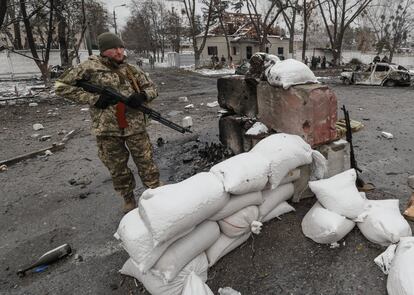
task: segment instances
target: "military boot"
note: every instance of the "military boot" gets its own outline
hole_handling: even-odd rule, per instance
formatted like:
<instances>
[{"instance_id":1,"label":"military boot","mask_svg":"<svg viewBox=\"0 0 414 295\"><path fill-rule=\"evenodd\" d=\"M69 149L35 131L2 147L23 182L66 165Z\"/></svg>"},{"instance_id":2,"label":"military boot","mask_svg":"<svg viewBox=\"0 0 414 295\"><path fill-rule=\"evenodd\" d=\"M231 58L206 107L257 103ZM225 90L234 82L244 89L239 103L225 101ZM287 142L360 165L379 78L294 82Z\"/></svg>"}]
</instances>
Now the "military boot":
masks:
<instances>
[{"instance_id":1,"label":"military boot","mask_svg":"<svg viewBox=\"0 0 414 295\"><path fill-rule=\"evenodd\" d=\"M129 194L131 195L124 196L124 202L123 211L125 214L136 208L137 206L134 195L133 194Z\"/></svg>"}]
</instances>

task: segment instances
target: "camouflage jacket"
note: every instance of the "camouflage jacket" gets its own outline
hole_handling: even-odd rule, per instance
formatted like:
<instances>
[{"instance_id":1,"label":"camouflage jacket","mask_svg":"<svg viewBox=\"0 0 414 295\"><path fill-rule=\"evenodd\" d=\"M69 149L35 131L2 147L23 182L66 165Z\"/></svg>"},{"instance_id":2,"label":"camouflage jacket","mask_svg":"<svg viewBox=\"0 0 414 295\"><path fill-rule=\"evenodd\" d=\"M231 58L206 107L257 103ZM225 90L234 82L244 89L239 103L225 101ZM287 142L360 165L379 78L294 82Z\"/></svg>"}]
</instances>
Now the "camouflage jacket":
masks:
<instances>
[{"instance_id":1,"label":"camouflage jacket","mask_svg":"<svg viewBox=\"0 0 414 295\"><path fill-rule=\"evenodd\" d=\"M105 109L99 109L94 106L99 97L99 94L90 93L83 90L82 88L74 86L77 80L86 79L91 83L100 86L108 86L113 88L126 96L131 95L135 91L128 78L127 70L135 78L139 87L146 95L148 102L152 101L158 94L154 84L142 70L138 69L133 66L126 63L119 64L115 64L105 57L97 56L90 56L88 60L75 67L69 69L56 81L55 86L56 94L73 101L82 104L89 104L92 121L92 132L98 136L127 136L145 131L145 119L143 113L127 106L126 109L126 119L129 127L123 129L119 128L116 113L116 104Z\"/></svg>"}]
</instances>

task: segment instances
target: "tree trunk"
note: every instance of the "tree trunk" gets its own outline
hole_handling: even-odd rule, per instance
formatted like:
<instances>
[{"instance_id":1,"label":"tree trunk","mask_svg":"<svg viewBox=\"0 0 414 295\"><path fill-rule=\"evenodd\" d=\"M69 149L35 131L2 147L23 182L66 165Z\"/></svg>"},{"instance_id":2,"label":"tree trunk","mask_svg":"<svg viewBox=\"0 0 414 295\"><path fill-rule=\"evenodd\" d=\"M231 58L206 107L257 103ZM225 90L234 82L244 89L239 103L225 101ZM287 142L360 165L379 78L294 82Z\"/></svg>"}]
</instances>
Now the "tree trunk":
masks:
<instances>
[{"instance_id":1,"label":"tree trunk","mask_svg":"<svg viewBox=\"0 0 414 295\"><path fill-rule=\"evenodd\" d=\"M7 2L9 1L5 0L0 0L0 27L2 26L7 12Z\"/></svg>"},{"instance_id":2,"label":"tree trunk","mask_svg":"<svg viewBox=\"0 0 414 295\"><path fill-rule=\"evenodd\" d=\"M222 17L221 12L220 13L219 17L220 25L224 33L225 38L226 42L227 52L227 60L230 61L231 53L229 40L227 32L227 28L225 28Z\"/></svg>"},{"instance_id":3,"label":"tree trunk","mask_svg":"<svg viewBox=\"0 0 414 295\"><path fill-rule=\"evenodd\" d=\"M14 49L19 50L23 49L23 43L22 45L20 26L20 22L15 22L15 21L13 23L13 27L14 35L12 39ZM10 5L9 10L8 8L8 13L11 21L15 20L16 20L16 14L14 5Z\"/></svg>"},{"instance_id":4,"label":"tree trunk","mask_svg":"<svg viewBox=\"0 0 414 295\"><path fill-rule=\"evenodd\" d=\"M61 0L57 0L59 1L56 1L56 7L60 9L60 12L57 13L58 25L58 39L60 52L61 64L62 67L66 68L70 66L69 62L69 58L67 41L66 36L67 38L67 28L66 21L62 13L62 9Z\"/></svg>"},{"instance_id":5,"label":"tree trunk","mask_svg":"<svg viewBox=\"0 0 414 295\"><path fill-rule=\"evenodd\" d=\"M305 18L304 23L303 39L302 44L302 61L304 61L306 56L307 42L307 36L308 26L308 22Z\"/></svg>"},{"instance_id":6,"label":"tree trunk","mask_svg":"<svg viewBox=\"0 0 414 295\"><path fill-rule=\"evenodd\" d=\"M195 68L198 68L200 65L200 55L201 55L199 51L198 50L194 50L195 66Z\"/></svg>"},{"instance_id":7,"label":"tree trunk","mask_svg":"<svg viewBox=\"0 0 414 295\"><path fill-rule=\"evenodd\" d=\"M32 28L30 21L27 15L26 8L26 4L25 0L20 0L20 7L26 32L28 42L33 58L41 72L42 78L47 86L50 82L50 75L48 65L49 54L50 48L46 48L46 53L44 61L40 59L36 49L36 46L33 35ZM53 0L51 0L51 7L49 23L49 30L47 46L50 47L51 41L51 34L52 26L51 28L52 18L52 14Z\"/></svg>"}]
</instances>

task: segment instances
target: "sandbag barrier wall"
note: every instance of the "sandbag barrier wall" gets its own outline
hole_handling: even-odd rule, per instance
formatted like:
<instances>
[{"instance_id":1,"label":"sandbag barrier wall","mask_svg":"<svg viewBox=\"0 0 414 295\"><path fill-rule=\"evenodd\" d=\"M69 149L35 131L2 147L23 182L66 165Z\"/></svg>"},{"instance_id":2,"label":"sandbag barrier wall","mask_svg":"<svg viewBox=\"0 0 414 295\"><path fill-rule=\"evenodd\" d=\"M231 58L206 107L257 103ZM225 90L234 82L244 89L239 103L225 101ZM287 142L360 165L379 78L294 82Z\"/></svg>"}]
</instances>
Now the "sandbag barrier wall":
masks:
<instances>
[{"instance_id":1,"label":"sandbag barrier wall","mask_svg":"<svg viewBox=\"0 0 414 295\"><path fill-rule=\"evenodd\" d=\"M327 173L323 156L314 150L297 135L275 134L260 141L250 152L237 155L212 167L210 171L197 174L179 183L167 185L154 189L149 189L144 192L139 202L139 208L128 213L121 221L115 236L120 241L130 257L121 270L121 273L133 276L142 282L150 294L181 294L192 273L198 276L200 282L205 282L207 277L207 268L212 266L222 257L246 241L252 233L260 234L262 223L295 209L286 202L294 195L293 181L297 180L300 174L297 168L312 164L315 178L321 179Z\"/></svg>"}]
</instances>

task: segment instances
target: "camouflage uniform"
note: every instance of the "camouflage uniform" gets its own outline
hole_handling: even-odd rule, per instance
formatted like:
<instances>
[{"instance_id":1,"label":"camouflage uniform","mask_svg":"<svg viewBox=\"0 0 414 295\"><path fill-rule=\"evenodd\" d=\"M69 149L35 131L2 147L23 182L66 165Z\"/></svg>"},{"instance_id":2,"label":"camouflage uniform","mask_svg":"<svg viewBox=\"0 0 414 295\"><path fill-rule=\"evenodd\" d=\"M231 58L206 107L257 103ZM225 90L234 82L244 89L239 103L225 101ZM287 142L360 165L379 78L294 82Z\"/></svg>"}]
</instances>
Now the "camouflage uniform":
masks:
<instances>
[{"instance_id":1,"label":"camouflage uniform","mask_svg":"<svg viewBox=\"0 0 414 295\"><path fill-rule=\"evenodd\" d=\"M89 104L92 121L92 132L96 135L99 157L111 174L115 191L125 198L133 195L133 190L135 186L135 179L127 164L130 154L138 168L138 172L144 185L151 188L159 186L159 172L153 160L152 146L145 128L145 119L143 113L138 110L126 106L125 116L128 124L127 128L120 128L117 120L116 105L112 105L104 109L94 107L100 95L87 92L80 88L75 86L77 80L86 79L91 83L100 86L110 86L127 97L135 92L128 77L133 77L137 83L141 91L145 93L148 102L154 99L158 94L154 84L142 71L126 63L116 64L106 57L98 56L90 56L88 60L77 66L66 71L56 82L56 94L81 104Z\"/></svg>"}]
</instances>

